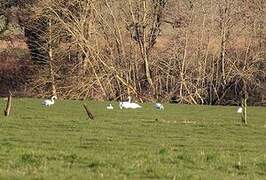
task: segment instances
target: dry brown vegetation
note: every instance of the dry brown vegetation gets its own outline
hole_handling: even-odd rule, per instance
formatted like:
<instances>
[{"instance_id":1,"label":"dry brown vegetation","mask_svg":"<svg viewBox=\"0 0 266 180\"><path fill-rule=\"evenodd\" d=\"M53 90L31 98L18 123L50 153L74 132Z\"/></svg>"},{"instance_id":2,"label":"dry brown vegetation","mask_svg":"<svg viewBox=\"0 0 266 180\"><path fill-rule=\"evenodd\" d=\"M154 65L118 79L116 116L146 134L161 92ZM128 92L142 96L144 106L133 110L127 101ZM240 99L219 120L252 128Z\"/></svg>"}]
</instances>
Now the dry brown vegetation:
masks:
<instances>
[{"instance_id":1,"label":"dry brown vegetation","mask_svg":"<svg viewBox=\"0 0 266 180\"><path fill-rule=\"evenodd\" d=\"M261 0L246 0L242 1L216 0L207 1L203 0L192 1L172 0L143 0L139 1L127 0L116 1L108 0L55 0L51 1L39 0L33 6L25 8L31 15L23 19L28 45L31 51L32 59L36 64L38 71L34 73L28 90L31 94L42 96L54 94L64 98L118 99L129 94L135 96L141 101L154 100L196 104L239 104L241 97L248 95L251 104L265 102L265 94L266 90L265 79L266 66L265 57L266 44L265 25L265 2Z\"/></svg>"}]
</instances>

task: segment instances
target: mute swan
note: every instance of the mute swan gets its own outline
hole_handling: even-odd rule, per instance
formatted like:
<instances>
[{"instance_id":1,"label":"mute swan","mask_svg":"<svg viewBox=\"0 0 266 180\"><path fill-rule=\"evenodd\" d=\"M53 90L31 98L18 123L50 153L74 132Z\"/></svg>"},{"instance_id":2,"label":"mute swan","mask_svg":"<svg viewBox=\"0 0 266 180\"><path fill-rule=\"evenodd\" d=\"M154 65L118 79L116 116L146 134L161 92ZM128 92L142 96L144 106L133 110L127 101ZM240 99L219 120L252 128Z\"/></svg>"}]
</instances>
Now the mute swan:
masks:
<instances>
[{"instance_id":1,"label":"mute swan","mask_svg":"<svg viewBox=\"0 0 266 180\"><path fill-rule=\"evenodd\" d=\"M105 107L109 110L110 110L114 109L112 105L113 104L109 104L109 106Z\"/></svg>"},{"instance_id":2,"label":"mute swan","mask_svg":"<svg viewBox=\"0 0 266 180\"><path fill-rule=\"evenodd\" d=\"M130 104L127 102L119 102L119 105L120 109L126 108L124 109L126 109L130 108Z\"/></svg>"},{"instance_id":3,"label":"mute swan","mask_svg":"<svg viewBox=\"0 0 266 180\"><path fill-rule=\"evenodd\" d=\"M129 95L128 100L128 101L123 102L119 102L119 105L120 109L124 109L122 108L128 109L132 109L141 108L141 106L136 103L132 103L131 101L131 97Z\"/></svg>"},{"instance_id":4,"label":"mute swan","mask_svg":"<svg viewBox=\"0 0 266 180\"><path fill-rule=\"evenodd\" d=\"M131 96L129 96L128 99L130 101L128 101L130 104L130 108L134 109L138 108L142 108L141 107L140 105L136 103L132 103L131 100Z\"/></svg>"},{"instance_id":5,"label":"mute swan","mask_svg":"<svg viewBox=\"0 0 266 180\"><path fill-rule=\"evenodd\" d=\"M237 113L242 113L243 112L243 108L241 107L240 106L237 110Z\"/></svg>"},{"instance_id":6,"label":"mute swan","mask_svg":"<svg viewBox=\"0 0 266 180\"><path fill-rule=\"evenodd\" d=\"M156 103L155 106L155 108L160 110L164 110L164 106L160 103Z\"/></svg>"},{"instance_id":7,"label":"mute swan","mask_svg":"<svg viewBox=\"0 0 266 180\"><path fill-rule=\"evenodd\" d=\"M130 104L131 98L129 95L128 99L130 99L128 101L120 102L119 103L120 110L121 109L125 108L126 109L130 108Z\"/></svg>"},{"instance_id":8,"label":"mute swan","mask_svg":"<svg viewBox=\"0 0 266 180\"><path fill-rule=\"evenodd\" d=\"M50 106L54 104L56 102L53 100L58 98L56 96L52 96L51 99L47 99L42 102L42 104L46 106Z\"/></svg>"}]
</instances>

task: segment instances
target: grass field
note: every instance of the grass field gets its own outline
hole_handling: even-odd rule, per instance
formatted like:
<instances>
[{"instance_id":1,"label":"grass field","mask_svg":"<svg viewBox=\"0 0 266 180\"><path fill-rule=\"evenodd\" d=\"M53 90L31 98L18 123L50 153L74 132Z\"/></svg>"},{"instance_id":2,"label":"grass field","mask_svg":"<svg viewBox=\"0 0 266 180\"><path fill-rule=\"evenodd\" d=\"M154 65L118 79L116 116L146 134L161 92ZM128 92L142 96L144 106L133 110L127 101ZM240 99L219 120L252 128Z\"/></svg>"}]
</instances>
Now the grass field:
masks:
<instances>
[{"instance_id":1,"label":"grass field","mask_svg":"<svg viewBox=\"0 0 266 180\"><path fill-rule=\"evenodd\" d=\"M183 105L167 104L164 111L155 110L152 104L144 104L142 109L134 110L120 110L117 103L113 103L115 110L106 110L107 102L86 102L97 118L93 120L89 120L82 106L84 102L78 101L57 101L55 105L49 108L41 106L41 99L13 99L11 117L4 117L2 112L0 118L0 179L139 179L244 179L266 179L266 107L249 107L248 112L248 126L241 126L239 114L236 114L236 107ZM0 107L4 110L5 102L0 98Z\"/></svg>"}]
</instances>

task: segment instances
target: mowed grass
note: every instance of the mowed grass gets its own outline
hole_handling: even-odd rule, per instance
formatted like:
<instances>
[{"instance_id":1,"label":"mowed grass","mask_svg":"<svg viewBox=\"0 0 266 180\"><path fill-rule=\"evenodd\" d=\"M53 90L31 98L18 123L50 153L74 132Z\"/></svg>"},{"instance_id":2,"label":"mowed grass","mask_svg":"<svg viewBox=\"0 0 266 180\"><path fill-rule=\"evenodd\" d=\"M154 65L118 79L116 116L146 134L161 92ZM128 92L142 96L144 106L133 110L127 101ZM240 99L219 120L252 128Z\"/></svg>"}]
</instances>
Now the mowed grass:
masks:
<instances>
[{"instance_id":1,"label":"mowed grass","mask_svg":"<svg viewBox=\"0 0 266 180\"><path fill-rule=\"evenodd\" d=\"M107 102L78 101L58 100L54 106L47 108L42 106L39 99L21 98L23 99L13 99L12 109L10 117L0 116L0 179L235 179L266 179L266 107L248 107L248 126L241 126L240 115L236 113L236 107L214 106L202 106L167 104L164 111L160 111L153 108L153 104L143 104L143 109L133 110L119 110L118 103L113 102L115 110L106 110ZM96 116L95 120L89 120L82 106L85 102ZM5 102L0 98L0 107L4 110Z\"/></svg>"}]
</instances>

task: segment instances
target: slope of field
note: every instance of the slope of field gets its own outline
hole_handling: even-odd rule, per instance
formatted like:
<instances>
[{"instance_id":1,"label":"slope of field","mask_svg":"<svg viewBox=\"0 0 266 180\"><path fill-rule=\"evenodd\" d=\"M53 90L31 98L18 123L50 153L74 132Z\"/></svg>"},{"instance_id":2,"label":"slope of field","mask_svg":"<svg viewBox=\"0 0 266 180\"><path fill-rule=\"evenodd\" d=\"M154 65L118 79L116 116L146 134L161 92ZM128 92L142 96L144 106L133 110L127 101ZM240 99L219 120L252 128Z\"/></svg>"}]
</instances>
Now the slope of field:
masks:
<instances>
[{"instance_id":1,"label":"slope of field","mask_svg":"<svg viewBox=\"0 0 266 180\"><path fill-rule=\"evenodd\" d=\"M139 179L266 179L266 107L250 107L248 111L249 115L249 126L240 126L240 115L235 113L236 107L210 106L200 106L167 104L164 111L155 110L152 104L144 104L142 109L134 110L119 110L117 103L113 103L115 110L106 110L107 102L86 102L97 118L89 121L82 106L84 102L78 101L57 101L55 105L48 108L41 106L41 99L13 99L11 117L0 116L0 179ZM5 102L1 98L0 107L4 110Z\"/></svg>"}]
</instances>

